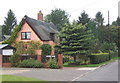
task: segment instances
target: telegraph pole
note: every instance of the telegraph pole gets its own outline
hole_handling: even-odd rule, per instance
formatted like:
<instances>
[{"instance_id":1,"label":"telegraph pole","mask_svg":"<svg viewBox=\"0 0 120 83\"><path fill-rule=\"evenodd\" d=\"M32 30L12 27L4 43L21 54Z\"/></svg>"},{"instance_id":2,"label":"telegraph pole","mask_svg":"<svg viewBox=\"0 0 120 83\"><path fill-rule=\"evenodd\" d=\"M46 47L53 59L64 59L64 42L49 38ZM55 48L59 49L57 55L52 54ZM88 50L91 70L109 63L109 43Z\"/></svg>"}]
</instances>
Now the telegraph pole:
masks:
<instances>
[{"instance_id":1,"label":"telegraph pole","mask_svg":"<svg viewBox=\"0 0 120 83\"><path fill-rule=\"evenodd\" d=\"M118 23L117 27L118 25L118 57L120 57L120 27ZM120 18L120 0L118 3L118 18Z\"/></svg>"},{"instance_id":2,"label":"telegraph pole","mask_svg":"<svg viewBox=\"0 0 120 83\"><path fill-rule=\"evenodd\" d=\"M118 16L120 19L120 0L118 3Z\"/></svg>"},{"instance_id":3,"label":"telegraph pole","mask_svg":"<svg viewBox=\"0 0 120 83\"><path fill-rule=\"evenodd\" d=\"M109 14L109 10L108 12L108 29L109 27L110 23Z\"/></svg>"},{"instance_id":4,"label":"telegraph pole","mask_svg":"<svg viewBox=\"0 0 120 83\"><path fill-rule=\"evenodd\" d=\"M111 43L110 32L110 22L109 13L109 9L108 12L108 27L109 35L108 33L109 38L108 36L109 49L108 51L109 53L109 61L111 57L110 56L110 51L111 47L110 49L111 45L110 47Z\"/></svg>"}]
</instances>

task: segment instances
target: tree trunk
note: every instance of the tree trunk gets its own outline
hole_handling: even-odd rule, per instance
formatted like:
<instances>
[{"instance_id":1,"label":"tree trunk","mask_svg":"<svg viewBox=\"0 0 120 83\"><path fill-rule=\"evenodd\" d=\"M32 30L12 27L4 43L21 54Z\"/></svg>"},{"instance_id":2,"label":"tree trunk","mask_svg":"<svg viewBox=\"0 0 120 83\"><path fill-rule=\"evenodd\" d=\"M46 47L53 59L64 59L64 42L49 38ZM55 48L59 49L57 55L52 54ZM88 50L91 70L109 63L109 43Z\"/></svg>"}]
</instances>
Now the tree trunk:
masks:
<instances>
[{"instance_id":1,"label":"tree trunk","mask_svg":"<svg viewBox=\"0 0 120 83\"><path fill-rule=\"evenodd\" d=\"M74 57L74 62L76 62L76 56L74 54L74 56L73 59Z\"/></svg>"},{"instance_id":2,"label":"tree trunk","mask_svg":"<svg viewBox=\"0 0 120 83\"><path fill-rule=\"evenodd\" d=\"M87 59L85 59L84 62L84 64L88 64L86 63L87 61Z\"/></svg>"}]
</instances>

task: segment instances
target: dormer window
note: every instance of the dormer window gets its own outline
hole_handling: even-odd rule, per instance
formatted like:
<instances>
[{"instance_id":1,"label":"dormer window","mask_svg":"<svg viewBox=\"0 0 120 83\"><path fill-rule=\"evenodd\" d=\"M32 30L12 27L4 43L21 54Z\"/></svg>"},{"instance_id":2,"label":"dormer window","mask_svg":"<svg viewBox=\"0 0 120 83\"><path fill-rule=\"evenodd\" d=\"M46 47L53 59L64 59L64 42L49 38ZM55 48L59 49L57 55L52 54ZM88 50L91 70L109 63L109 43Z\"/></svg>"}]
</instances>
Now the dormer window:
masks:
<instances>
[{"instance_id":1,"label":"dormer window","mask_svg":"<svg viewBox=\"0 0 120 83\"><path fill-rule=\"evenodd\" d=\"M50 37L53 42L55 39L55 33L50 33Z\"/></svg>"},{"instance_id":2,"label":"dormer window","mask_svg":"<svg viewBox=\"0 0 120 83\"><path fill-rule=\"evenodd\" d=\"M24 40L26 39L29 40L31 39L31 32L21 32L21 39Z\"/></svg>"}]
</instances>

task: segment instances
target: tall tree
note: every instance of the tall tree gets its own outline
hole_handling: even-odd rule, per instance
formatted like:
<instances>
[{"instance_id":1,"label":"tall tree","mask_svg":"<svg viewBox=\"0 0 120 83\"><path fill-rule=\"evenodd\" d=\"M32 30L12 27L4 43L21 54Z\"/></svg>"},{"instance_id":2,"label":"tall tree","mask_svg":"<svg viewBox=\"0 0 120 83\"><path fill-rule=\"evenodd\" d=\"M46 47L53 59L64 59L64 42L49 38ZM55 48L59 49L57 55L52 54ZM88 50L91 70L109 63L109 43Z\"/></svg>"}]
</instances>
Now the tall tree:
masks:
<instances>
[{"instance_id":1,"label":"tall tree","mask_svg":"<svg viewBox=\"0 0 120 83\"><path fill-rule=\"evenodd\" d=\"M115 21L113 21L112 24L112 26L117 26L117 22Z\"/></svg>"},{"instance_id":2,"label":"tall tree","mask_svg":"<svg viewBox=\"0 0 120 83\"><path fill-rule=\"evenodd\" d=\"M93 43L95 40L93 35L90 30L86 28L87 27L80 24L75 23L73 24L66 24L64 28L62 29L60 37L64 40L62 41L61 41L59 46L57 46L61 49L60 51L66 55L72 56L74 58L74 62L76 62L76 58L78 57L81 58L86 61L88 57L89 54L93 48L95 43L93 45Z\"/></svg>"},{"instance_id":3,"label":"tall tree","mask_svg":"<svg viewBox=\"0 0 120 83\"><path fill-rule=\"evenodd\" d=\"M3 29L3 34L6 35L11 35L11 33L14 27L17 23L17 21L15 15L11 9L8 11L7 17L5 17L4 26L3 24L3 28L2 31Z\"/></svg>"},{"instance_id":4,"label":"tall tree","mask_svg":"<svg viewBox=\"0 0 120 83\"><path fill-rule=\"evenodd\" d=\"M95 18L96 24L97 22L98 27L103 26L104 20L103 16L101 12L97 12Z\"/></svg>"},{"instance_id":5,"label":"tall tree","mask_svg":"<svg viewBox=\"0 0 120 83\"><path fill-rule=\"evenodd\" d=\"M48 22L53 22L56 26L59 31L61 30L65 23L69 23L69 16L64 10L58 9L54 9L56 10L51 10L53 11L49 14L45 16L45 21Z\"/></svg>"},{"instance_id":6,"label":"tall tree","mask_svg":"<svg viewBox=\"0 0 120 83\"><path fill-rule=\"evenodd\" d=\"M96 31L95 33L96 29L96 22L92 19L90 20L89 21L87 26L89 30L90 28L95 36Z\"/></svg>"},{"instance_id":7,"label":"tall tree","mask_svg":"<svg viewBox=\"0 0 120 83\"><path fill-rule=\"evenodd\" d=\"M80 24L84 25L88 23L90 19L88 15L84 10L78 18L78 23L82 23Z\"/></svg>"},{"instance_id":8,"label":"tall tree","mask_svg":"<svg viewBox=\"0 0 120 83\"><path fill-rule=\"evenodd\" d=\"M112 25L115 26L120 26L120 18L118 16L117 20L112 22Z\"/></svg>"},{"instance_id":9,"label":"tall tree","mask_svg":"<svg viewBox=\"0 0 120 83\"><path fill-rule=\"evenodd\" d=\"M118 17L116 23L117 21L117 25L120 26L120 17Z\"/></svg>"},{"instance_id":10,"label":"tall tree","mask_svg":"<svg viewBox=\"0 0 120 83\"><path fill-rule=\"evenodd\" d=\"M118 55L120 58L120 17L118 17L116 23L117 21L118 31L118 45L117 43L118 49Z\"/></svg>"}]
</instances>

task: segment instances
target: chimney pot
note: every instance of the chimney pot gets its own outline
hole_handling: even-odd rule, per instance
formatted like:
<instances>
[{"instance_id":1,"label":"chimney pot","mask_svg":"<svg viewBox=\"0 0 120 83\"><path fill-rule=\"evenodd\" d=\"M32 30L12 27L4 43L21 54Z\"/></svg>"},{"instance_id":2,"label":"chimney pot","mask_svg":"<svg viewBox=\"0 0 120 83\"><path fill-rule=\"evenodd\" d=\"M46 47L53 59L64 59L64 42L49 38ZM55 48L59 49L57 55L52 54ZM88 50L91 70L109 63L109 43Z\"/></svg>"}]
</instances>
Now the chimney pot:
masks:
<instances>
[{"instance_id":1,"label":"chimney pot","mask_svg":"<svg viewBox=\"0 0 120 83\"><path fill-rule=\"evenodd\" d=\"M38 20L43 21L43 14L41 10L40 10L38 14Z\"/></svg>"}]
</instances>

